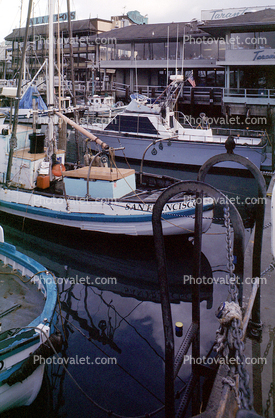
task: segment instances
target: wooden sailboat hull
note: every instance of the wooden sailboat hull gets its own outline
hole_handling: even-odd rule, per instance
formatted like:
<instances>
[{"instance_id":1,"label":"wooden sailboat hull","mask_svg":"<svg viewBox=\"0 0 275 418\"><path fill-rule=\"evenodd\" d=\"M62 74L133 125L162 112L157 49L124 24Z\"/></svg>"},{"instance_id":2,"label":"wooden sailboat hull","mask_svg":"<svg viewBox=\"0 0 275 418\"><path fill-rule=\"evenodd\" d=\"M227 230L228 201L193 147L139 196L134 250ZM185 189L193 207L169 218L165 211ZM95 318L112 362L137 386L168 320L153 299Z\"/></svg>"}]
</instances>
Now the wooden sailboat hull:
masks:
<instances>
[{"instance_id":1,"label":"wooden sailboat hull","mask_svg":"<svg viewBox=\"0 0 275 418\"><path fill-rule=\"evenodd\" d=\"M102 199L98 201L90 201L83 199L66 199L63 197L49 197L20 190L6 189L2 187L0 190L0 211L14 215L43 222L49 224L56 224L83 230L112 234L123 234L137 236L139 235L144 236L152 235L152 205L115 201L114 202ZM194 227L195 205L194 201L184 204L180 201L176 201L171 204L167 204L164 208L162 225L164 235L174 235L183 234L192 235L194 232ZM203 233L210 227L213 216L213 200L206 197L204 203L203 226Z\"/></svg>"}]
</instances>

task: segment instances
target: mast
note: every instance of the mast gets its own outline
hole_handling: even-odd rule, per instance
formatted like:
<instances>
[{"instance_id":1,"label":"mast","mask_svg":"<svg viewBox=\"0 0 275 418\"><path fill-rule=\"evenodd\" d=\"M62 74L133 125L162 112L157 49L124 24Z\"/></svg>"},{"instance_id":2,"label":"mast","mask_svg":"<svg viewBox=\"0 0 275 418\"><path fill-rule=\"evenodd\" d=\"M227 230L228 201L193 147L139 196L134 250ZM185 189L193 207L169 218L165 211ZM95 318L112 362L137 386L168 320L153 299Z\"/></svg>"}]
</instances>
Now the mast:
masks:
<instances>
[{"instance_id":1,"label":"mast","mask_svg":"<svg viewBox=\"0 0 275 418\"><path fill-rule=\"evenodd\" d=\"M29 0L27 19L25 33L21 62L18 81L17 90L17 96L15 99L15 105L13 122L11 138L10 139L10 147L8 163L6 179L6 184L8 184L10 180L13 155L15 149L17 145L17 139L16 135L18 122L18 116L19 104L21 93L22 79L24 63L25 60L29 29L30 19L32 8L32 0ZM20 27L19 30L20 33Z\"/></svg>"},{"instance_id":2,"label":"mast","mask_svg":"<svg viewBox=\"0 0 275 418\"><path fill-rule=\"evenodd\" d=\"M51 114L53 110L54 106L54 43L53 24L54 0L49 0L49 75L48 86L49 84L48 108L50 112L50 117L48 127L48 131L49 141L47 149L47 159L51 161L50 156L55 152L54 135L54 129L53 118Z\"/></svg>"},{"instance_id":3,"label":"mast","mask_svg":"<svg viewBox=\"0 0 275 418\"><path fill-rule=\"evenodd\" d=\"M53 107L54 103L54 46L53 25L53 13L54 9L53 2L55 0L49 0L49 100L48 98L49 103L48 104Z\"/></svg>"},{"instance_id":4,"label":"mast","mask_svg":"<svg viewBox=\"0 0 275 418\"><path fill-rule=\"evenodd\" d=\"M70 5L70 0L67 0L68 23L69 38L70 42L69 41L70 51L70 58L71 76L72 88L73 100L74 114L76 122L77 124L78 122L78 113L76 109L76 98L75 83L74 70L74 66L72 38L71 14ZM78 163L80 158L79 151L78 132L76 129L75 134L76 151L77 155L77 161Z\"/></svg>"},{"instance_id":5,"label":"mast","mask_svg":"<svg viewBox=\"0 0 275 418\"><path fill-rule=\"evenodd\" d=\"M73 102L73 106L76 107L76 98L75 85L74 68L73 49L73 45L72 38L73 38L72 34L71 17L70 4L70 0L67 0L68 21L69 40L70 40L69 44L70 50L70 57L71 77L72 86Z\"/></svg>"}]
</instances>

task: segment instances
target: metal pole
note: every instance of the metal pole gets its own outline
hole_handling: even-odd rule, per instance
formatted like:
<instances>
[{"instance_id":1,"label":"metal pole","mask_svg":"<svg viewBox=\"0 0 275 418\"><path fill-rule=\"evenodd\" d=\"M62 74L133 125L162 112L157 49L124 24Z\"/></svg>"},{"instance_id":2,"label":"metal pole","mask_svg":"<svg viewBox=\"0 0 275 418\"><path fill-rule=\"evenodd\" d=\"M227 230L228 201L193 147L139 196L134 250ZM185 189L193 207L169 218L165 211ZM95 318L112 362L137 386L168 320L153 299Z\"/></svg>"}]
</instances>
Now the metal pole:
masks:
<instances>
[{"instance_id":1,"label":"metal pole","mask_svg":"<svg viewBox=\"0 0 275 418\"><path fill-rule=\"evenodd\" d=\"M29 2L27 18L25 34L23 48L21 62L17 90L17 96L15 99L15 105L13 123L12 130L12 134L10 140L10 147L8 163L6 179L6 184L10 181L13 156L14 150L17 145L17 139L16 135L18 122L18 114L19 104L21 93L22 78L24 62L25 60L29 29L30 19L32 8L32 0L29 0Z\"/></svg>"},{"instance_id":2,"label":"metal pole","mask_svg":"<svg viewBox=\"0 0 275 418\"><path fill-rule=\"evenodd\" d=\"M165 340L165 418L174 418L175 414L174 395L174 339L172 321L172 317L170 303L168 283L167 277L166 262L165 248L161 222L159 216L159 222L153 222L154 237L155 243L155 251L158 267L158 273L159 281L163 323ZM161 215L162 208L161 207L160 213Z\"/></svg>"},{"instance_id":3,"label":"metal pole","mask_svg":"<svg viewBox=\"0 0 275 418\"><path fill-rule=\"evenodd\" d=\"M73 37L72 32L71 17L70 4L70 0L67 0L68 21L69 40L71 41L69 42L70 48L70 57L71 77L72 84L73 104L74 108L76 108L76 101L75 80L74 68L73 47ZM77 157L77 158L78 163L80 158L79 145L79 141L78 143L79 138L78 131L75 131L75 138ZM77 124L78 122L78 113L79 112L75 111L75 118Z\"/></svg>"},{"instance_id":4,"label":"metal pole","mask_svg":"<svg viewBox=\"0 0 275 418\"><path fill-rule=\"evenodd\" d=\"M194 376L196 373L196 368L197 360L200 356L200 286L196 278L201 277L201 258L202 236L202 227L203 197L203 192L201 191L196 194L195 222L194 250L193 275L195 281L192 285L192 323L197 325L198 329L192 344L192 372ZM200 400L200 390L198 382L193 391L192 402L192 412L194 416L199 412Z\"/></svg>"}]
</instances>

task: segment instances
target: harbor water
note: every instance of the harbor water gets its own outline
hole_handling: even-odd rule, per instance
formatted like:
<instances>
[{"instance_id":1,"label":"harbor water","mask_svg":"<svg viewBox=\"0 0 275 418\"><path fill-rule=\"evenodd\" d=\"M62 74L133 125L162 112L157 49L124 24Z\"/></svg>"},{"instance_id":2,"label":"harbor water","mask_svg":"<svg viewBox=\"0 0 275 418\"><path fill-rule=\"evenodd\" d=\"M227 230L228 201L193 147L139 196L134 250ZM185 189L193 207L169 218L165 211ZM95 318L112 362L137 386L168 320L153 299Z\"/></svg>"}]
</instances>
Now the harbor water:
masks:
<instances>
[{"instance_id":1,"label":"harbor water","mask_svg":"<svg viewBox=\"0 0 275 418\"><path fill-rule=\"evenodd\" d=\"M47 371L41 393L32 406L9 412L2 416L17 417L34 417L101 418L109 416L106 411L112 411L119 415L127 417L138 417L159 410L154 416L164 417L164 339L154 244L153 239L118 236L108 236L65 229L57 226L45 226L26 219L22 221L2 214L0 220L5 232L5 240L16 246L18 250L34 258L55 274L59 286L60 302L57 308L59 319L58 326L66 340L62 352L47 361ZM217 208L212 226L203 237L202 276L210 279L201 285L201 356L206 356L215 342L215 333L219 325L215 315L216 308L227 298L228 290L224 282L228 272L226 255L225 228L223 224L223 213ZM165 238L168 273L173 323L183 322L183 336L191 323L191 286L187 279L193 276L193 241L183 236ZM246 228L246 240L248 243L254 219L254 207L248 203L258 193L254 179L233 174L229 176L218 174L208 175L206 181L232 198L240 197L239 206ZM161 170L155 167L146 167L146 171L171 175L180 179L196 179L197 173L171 169ZM183 388L191 370L191 363L187 359L176 380L176 391ZM183 338L175 336L175 353Z\"/></svg>"}]
</instances>

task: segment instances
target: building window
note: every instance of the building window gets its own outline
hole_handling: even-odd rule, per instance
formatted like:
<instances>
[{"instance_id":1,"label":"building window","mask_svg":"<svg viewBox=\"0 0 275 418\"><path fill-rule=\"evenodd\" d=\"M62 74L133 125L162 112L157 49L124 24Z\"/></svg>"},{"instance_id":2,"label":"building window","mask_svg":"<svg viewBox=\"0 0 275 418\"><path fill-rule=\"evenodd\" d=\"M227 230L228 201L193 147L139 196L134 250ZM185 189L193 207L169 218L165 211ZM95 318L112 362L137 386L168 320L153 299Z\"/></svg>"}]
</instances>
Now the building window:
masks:
<instances>
[{"instance_id":1,"label":"building window","mask_svg":"<svg viewBox=\"0 0 275 418\"><path fill-rule=\"evenodd\" d=\"M257 49L274 48L275 46L274 36L274 32L269 34L268 32L264 33L257 33L252 32L248 33L232 33L230 40L230 49Z\"/></svg>"},{"instance_id":2,"label":"building window","mask_svg":"<svg viewBox=\"0 0 275 418\"><path fill-rule=\"evenodd\" d=\"M138 60L150 60L154 59L153 56L154 55L153 50L153 44L151 43L136 43L135 46L135 59Z\"/></svg>"},{"instance_id":3,"label":"building window","mask_svg":"<svg viewBox=\"0 0 275 418\"><path fill-rule=\"evenodd\" d=\"M116 45L116 55L115 59L122 60L130 60L131 58L131 44L120 44Z\"/></svg>"},{"instance_id":4,"label":"building window","mask_svg":"<svg viewBox=\"0 0 275 418\"><path fill-rule=\"evenodd\" d=\"M258 33L256 34L258 38L258 47L262 49L268 49L275 48L275 32L273 31L269 32L264 32Z\"/></svg>"}]
</instances>

